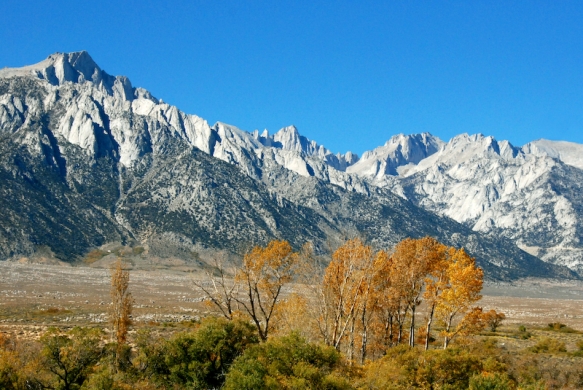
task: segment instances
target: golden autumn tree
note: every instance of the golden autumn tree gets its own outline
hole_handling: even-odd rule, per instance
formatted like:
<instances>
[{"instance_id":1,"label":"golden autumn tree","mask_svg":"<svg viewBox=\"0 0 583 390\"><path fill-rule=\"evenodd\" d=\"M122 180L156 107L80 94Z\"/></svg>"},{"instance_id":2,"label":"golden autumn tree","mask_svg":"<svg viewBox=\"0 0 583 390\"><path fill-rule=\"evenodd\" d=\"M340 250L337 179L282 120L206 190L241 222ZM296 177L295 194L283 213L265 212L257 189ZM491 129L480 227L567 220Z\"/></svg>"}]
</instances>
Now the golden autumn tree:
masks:
<instances>
[{"instance_id":1,"label":"golden autumn tree","mask_svg":"<svg viewBox=\"0 0 583 390\"><path fill-rule=\"evenodd\" d=\"M441 244L433 238L429 237L425 237L420 239L414 239L408 238L398 243L392 256L392 262L393 284L397 294L401 297L403 306L402 310L410 312L409 340L409 345L413 346L415 342L415 329L416 309L421 302L427 276L430 271L433 264L439 261L441 250ZM402 328L402 319L403 315L401 313L401 319L400 328Z\"/></svg>"},{"instance_id":2,"label":"golden autumn tree","mask_svg":"<svg viewBox=\"0 0 583 390\"><path fill-rule=\"evenodd\" d=\"M375 287L374 292L375 293L374 308L376 316L376 324L377 332L383 333L376 338L379 339L383 349L392 346L393 338L393 323L395 314L398 310L399 298L394 294L395 290L392 284L392 260L389 254L385 251L380 251L376 254L373 268L375 272L373 282Z\"/></svg>"},{"instance_id":3,"label":"golden autumn tree","mask_svg":"<svg viewBox=\"0 0 583 390\"><path fill-rule=\"evenodd\" d=\"M389 339L392 346L393 342L393 330L396 325L397 334L396 337L395 344L400 344L402 341L404 326L408 317L409 307L408 301L405 294L406 290L403 275L400 271L400 267L397 267L395 263L391 262L389 279L391 283L386 291L387 296L385 298L387 306L387 319L390 323L389 330Z\"/></svg>"},{"instance_id":4,"label":"golden autumn tree","mask_svg":"<svg viewBox=\"0 0 583 390\"><path fill-rule=\"evenodd\" d=\"M110 294L112 302L110 310L110 319L112 326L112 338L114 337L119 346L125 344L129 328L132 322L131 317L133 306L133 299L129 289L129 282L130 276L129 271L124 270L120 259L119 258L111 270L111 285Z\"/></svg>"},{"instance_id":5,"label":"golden autumn tree","mask_svg":"<svg viewBox=\"0 0 583 390\"><path fill-rule=\"evenodd\" d=\"M472 309L472 305L481 298L481 292L483 284L483 270L475 265L475 260L468 255L463 248L459 249L450 248L449 251L447 273L447 283L437 300L436 311L436 315L443 325L444 349L448 347L450 341L464 330L473 329L482 321L481 310ZM455 321L458 317L464 317L456 326Z\"/></svg>"},{"instance_id":6,"label":"golden autumn tree","mask_svg":"<svg viewBox=\"0 0 583 390\"><path fill-rule=\"evenodd\" d=\"M426 302L427 310L425 334L425 343L424 347L427 351L429 347L429 342L431 335L431 327L436 307L443 291L448 285L448 277L449 255L455 249L446 247L445 245L436 242L434 246L435 253L428 268L428 273L425 279L425 290L423 294L423 298Z\"/></svg>"},{"instance_id":7,"label":"golden autumn tree","mask_svg":"<svg viewBox=\"0 0 583 390\"><path fill-rule=\"evenodd\" d=\"M111 337L117 342L115 353L114 362L116 371L122 364L122 362L128 363L129 359L130 348L127 345L127 337L130 325L132 324L131 315L133 307L133 298L129 290L129 284L130 276L129 271L123 269L122 263L120 257L111 269L111 285L110 294L112 302L110 308L110 319L112 326L112 332Z\"/></svg>"},{"instance_id":8,"label":"golden autumn tree","mask_svg":"<svg viewBox=\"0 0 583 390\"><path fill-rule=\"evenodd\" d=\"M371 253L365 254L369 257L363 257L360 266L359 273L362 274L361 294L350 331L349 356L352 360L354 352L352 351L355 347L354 342L355 336L357 336L360 344L358 350L360 364L364 364L367 354L367 349L369 341L371 337L371 326L374 318L378 300L379 298L377 281L378 265L379 261L377 261L379 257L383 258L384 251L378 252L375 254Z\"/></svg>"},{"instance_id":9,"label":"golden autumn tree","mask_svg":"<svg viewBox=\"0 0 583 390\"><path fill-rule=\"evenodd\" d=\"M383 329L382 342L385 349L395 344L400 344L402 340L403 328L408 317L409 307L408 292L409 292L406 269L410 258L404 255L405 248L411 249L411 246L401 246L400 251L397 256L391 255L384 251L380 251L375 260L375 281L376 293L375 308L378 323L377 327ZM394 335L395 326L397 331L396 338ZM410 239L408 243L413 242Z\"/></svg>"},{"instance_id":10,"label":"golden autumn tree","mask_svg":"<svg viewBox=\"0 0 583 390\"><path fill-rule=\"evenodd\" d=\"M386 293L390 293L390 276L389 272L391 264L390 257L387 252L380 250L374 256L371 263L363 270L365 277L362 289L363 294L359 310L360 354L360 363L363 364L368 356L368 348L370 340L378 343L379 338L378 329L385 329L382 336L383 344L386 344L387 338L390 338L388 330L388 326L392 326L391 318L394 307L392 297Z\"/></svg>"},{"instance_id":11,"label":"golden autumn tree","mask_svg":"<svg viewBox=\"0 0 583 390\"><path fill-rule=\"evenodd\" d=\"M273 316L284 285L291 282L298 263L299 254L293 251L291 245L286 241L273 240L264 248L257 246L244 256L242 267L236 272L235 281L240 287L240 295L234 296L236 300L251 318L257 328L261 340L266 342L271 326L270 322Z\"/></svg>"},{"instance_id":12,"label":"golden autumn tree","mask_svg":"<svg viewBox=\"0 0 583 390\"><path fill-rule=\"evenodd\" d=\"M490 331L495 332L502 322L506 317L504 313L503 313L492 309L487 312L484 313L484 317L486 324L490 329Z\"/></svg>"},{"instance_id":13,"label":"golden autumn tree","mask_svg":"<svg viewBox=\"0 0 583 390\"><path fill-rule=\"evenodd\" d=\"M328 262L323 258L314 254L314 249L312 244L308 242L303 245L298 254L298 261L294 278L293 292L282 301L278 307L277 314L274 325L277 327L278 335L288 334L292 331L299 333L308 340L314 342L319 342L322 338L322 333L320 330L320 319L324 310L324 304L322 282L323 273Z\"/></svg>"},{"instance_id":14,"label":"golden autumn tree","mask_svg":"<svg viewBox=\"0 0 583 390\"><path fill-rule=\"evenodd\" d=\"M310 319L310 300L303 294L294 292L279 302L276 308L273 319L273 327L272 334L278 337L288 335L293 332L298 333L307 340L313 342L317 342L319 335L312 317Z\"/></svg>"},{"instance_id":15,"label":"golden autumn tree","mask_svg":"<svg viewBox=\"0 0 583 390\"><path fill-rule=\"evenodd\" d=\"M359 316L364 311L364 323L367 319L366 312L369 308L368 294L370 293L369 285L371 277L371 269L373 262L373 252L370 246L366 246L358 237L347 241L333 253L331 261L324 273L322 285L322 296L323 303L319 323L320 331L324 338L325 343L339 350L341 342L346 338L348 342L347 349L350 359L353 355L356 327Z\"/></svg>"}]
</instances>

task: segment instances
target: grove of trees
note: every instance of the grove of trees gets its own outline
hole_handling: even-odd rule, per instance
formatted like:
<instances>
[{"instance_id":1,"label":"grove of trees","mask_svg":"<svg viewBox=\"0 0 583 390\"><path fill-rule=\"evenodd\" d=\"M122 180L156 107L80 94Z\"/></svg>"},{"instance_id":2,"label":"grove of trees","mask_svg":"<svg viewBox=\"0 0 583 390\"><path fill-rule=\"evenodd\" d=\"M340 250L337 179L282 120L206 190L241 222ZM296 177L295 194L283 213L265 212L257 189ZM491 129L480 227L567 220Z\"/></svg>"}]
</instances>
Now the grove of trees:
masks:
<instances>
[{"instance_id":1,"label":"grove of trees","mask_svg":"<svg viewBox=\"0 0 583 390\"><path fill-rule=\"evenodd\" d=\"M227 270L219 260L206 279L196 279L195 284L215 313L170 335L153 326L140 326L135 335L129 333L133 300L129 290L129 274L118 262L111 272L111 330L109 338L101 328L50 329L38 341L22 342L0 335L0 389L393 389L544 389L544 359L540 363L531 355L552 351L567 353L547 340L530 349L527 357L510 355L489 342L474 345L454 342L486 328L495 333L505 315L492 310L485 312L476 305L481 297L483 272L463 249L448 247L429 237L419 239L405 239L390 250L375 250L357 238L346 241L334 251L326 265L322 267L308 244L296 252L286 241L273 241L264 247L255 247L245 255L240 266ZM565 381L575 383L576 373L571 373Z\"/></svg>"},{"instance_id":2,"label":"grove of trees","mask_svg":"<svg viewBox=\"0 0 583 390\"><path fill-rule=\"evenodd\" d=\"M369 358L377 358L386 353L386 349L406 342L411 348L420 341L427 350L433 337L441 337L443 348L447 348L453 339L479 330L486 326L486 316L482 309L473 305L481 298L483 272L464 250L445 246L433 238L404 239L392 251L374 250L358 238L348 240L332 253L331 259L326 267L319 268L308 246L296 253L286 241L273 241L264 248L255 246L244 258L242 266L234 271L235 279L228 282L221 267L218 276L209 274L208 280L195 283L205 293L209 303L227 319L232 319L235 312L250 318L255 325L262 341L266 341L269 334L282 328L299 332L315 342L322 342L345 354L350 361L358 361L361 365ZM287 311L293 311L296 325L286 326ZM435 322L440 331L432 335ZM418 308L424 303L424 312L420 314ZM288 295L281 296L285 289Z\"/></svg>"}]
</instances>

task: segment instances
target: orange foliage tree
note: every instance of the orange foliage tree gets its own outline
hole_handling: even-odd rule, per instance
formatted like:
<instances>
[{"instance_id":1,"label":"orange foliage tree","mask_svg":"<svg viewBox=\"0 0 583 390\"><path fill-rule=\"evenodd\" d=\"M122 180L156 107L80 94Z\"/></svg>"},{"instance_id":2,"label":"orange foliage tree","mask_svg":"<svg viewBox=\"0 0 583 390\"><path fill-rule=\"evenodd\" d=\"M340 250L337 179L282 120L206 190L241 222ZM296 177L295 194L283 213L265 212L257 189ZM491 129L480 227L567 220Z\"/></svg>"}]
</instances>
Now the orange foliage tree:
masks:
<instances>
[{"instance_id":1,"label":"orange foliage tree","mask_svg":"<svg viewBox=\"0 0 583 390\"><path fill-rule=\"evenodd\" d=\"M420 335L425 338L425 349L428 349L434 316L443 324L445 346L457 335L475 330L484 323L484 318L479 316L479 310L472 309L471 305L481 298L480 293L482 286L483 272L467 254L464 250L445 246L429 236L419 239L405 239L399 243L391 254L381 251L375 253L359 239L348 240L332 254L332 259L324 273L321 298L324 303L320 316L320 329L326 343L346 352L351 361L357 354L362 364L368 355L369 344L373 351L385 350L395 343L400 344L404 333L408 333L408 344L412 346L416 343L416 309L424 299L427 305L427 317ZM408 332L403 329L408 323Z\"/></svg>"},{"instance_id":2,"label":"orange foliage tree","mask_svg":"<svg viewBox=\"0 0 583 390\"><path fill-rule=\"evenodd\" d=\"M382 348L385 349L393 345L393 325L395 317L399 311L399 307L401 300L397 294L392 282L396 275L393 275L394 269L392 259L388 253L384 251L379 251L375 258L375 263L374 267L375 271L373 282L375 287L376 298L374 302L375 306L376 322L377 333L381 333L379 340Z\"/></svg>"},{"instance_id":3,"label":"orange foliage tree","mask_svg":"<svg viewBox=\"0 0 583 390\"><path fill-rule=\"evenodd\" d=\"M427 276L432 270L433 267L440 262L443 251L443 245L433 238L429 237L425 237L420 239L414 239L408 238L402 241L396 246L395 251L392 256L393 272L394 276L393 281L398 292L402 296L405 312L410 311L409 341L409 345L413 346L415 342L415 321L416 309L421 303Z\"/></svg>"},{"instance_id":4,"label":"orange foliage tree","mask_svg":"<svg viewBox=\"0 0 583 390\"><path fill-rule=\"evenodd\" d=\"M481 298L481 292L483 284L483 270L475 265L475 260L468 255L463 248L457 250L451 247L449 250L447 273L447 283L437 300L436 313L444 328L442 333L444 338L444 349L448 347L449 341L466 329L474 328L477 323L481 322L482 318L479 317L477 309L472 309L472 305ZM457 317L469 316L460 321L456 327L454 322Z\"/></svg>"},{"instance_id":5,"label":"orange foliage tree","mask_svg":"<svg viewBox=\"0 0 583 390\"><path fill-rule=\"evenodd\" d=\"M273 240L264 248L257 246L244 256L242 267L236 272L235 281L239 283L242 291L241 295L234 296L236 300L251 318L257 328L261 340L266 342L271 326L270 321L273 316L284 285L292 281L298 262L299 254L293 251L291 245L286 241Z\"/></svg>"},{"instance_id":6,"label":"orange foliage tree","mask_svg":"<svg viewBox=\"0 0 583 390\"><path fill-rule=\"evenodd\" d=\"M365 246L358 237L347 241L333 253L332 260L325 271L322 284L322 294L323 304L319 324L325 343L339 350L343 339L348 336L348 347L349 357L352 357L354 347L356 324L358 317L364 311L364 321L366 322L366 312L369 308L371 270L373 263L373 253L370 246Z\"/></svg>"},{"instance_id":7,"label":"orange foliage tree","mask_svg":"<svg viewBox=\"0 0 583 390\"><path fill-rule=\"evenodd\" d=\"M403 341L404 334L408 334L408 344L414 347L416 330L420 340L425 339L425 349L428 349L434 317L443 325L444 347L456 336L477 329L485 323L485 318L478 309L472 309L472 305L481 298L483 272L464 250L445 246L430 236L418 239L406 239L397 244L393 252L375 251L358 238L348 240L334 252L327 267L320 266L308 243L299 253L295 253L287 241L272 241L265 247L256 247L245 255L242 266L236 272L232 283L220 265L211 282L196 284L206 294L210 304L216 306L226 318L233 319L234 304L249 316L256 326L261 340L265 341L272 330L281 332L296 330L313 339L321 337L326 344L346 353L350 361L359 360L362 365L369 356L382 354L390 347ZM427 316L422 329L417 329L417 308L423 300L427 303ZM293 280L295 293L285 300L281 300L282 288Z\"/></svg>"},{"instance_id":8,"label":"orange foliage tree","mask_svg":"<svg viewBox=\"0 0 583 390\"><path fill-rule=\"evenodd\" d=\"M497 328L499 327L501 323L506 317L504 313L500 313L493 309L485 313L484 314L484 318L487 326L489 327L492 332L496 332Z\"/></svg>"},{"instance_id":9,"label":"orange foliage tree","mask_svg":"<svg viewBox=\"0 0 583 390\"><path fill-rule=\"evenodd\" d=\"M130 276L129 271L124 270L120 258L111 270L111 286L110 295L112 300L112 304L110 310L110 318L113 329L112 335L120 346L126 342L128 330L131 323L131 314L133 306L133 299L129 289L129 282Z\"/></svg>"},{"instance_id":10,"label":"orange foliage tree","mask_svg":"<svg viewBox=\"0 0 583 390\"><path fill-rule=\"evenodd\" d=\"M427 310L425 334L425 350L428 350L429 346L429 342L431 335L431 327L436 307L440 299L442 293L448 284L448 277L449 255L454 248L448 248L441 243L435 242L434 247L435 252L431 262L428 268L428 273L425 279L425 289L423 296L427 306Z\"/></svg>"}]
</instances>

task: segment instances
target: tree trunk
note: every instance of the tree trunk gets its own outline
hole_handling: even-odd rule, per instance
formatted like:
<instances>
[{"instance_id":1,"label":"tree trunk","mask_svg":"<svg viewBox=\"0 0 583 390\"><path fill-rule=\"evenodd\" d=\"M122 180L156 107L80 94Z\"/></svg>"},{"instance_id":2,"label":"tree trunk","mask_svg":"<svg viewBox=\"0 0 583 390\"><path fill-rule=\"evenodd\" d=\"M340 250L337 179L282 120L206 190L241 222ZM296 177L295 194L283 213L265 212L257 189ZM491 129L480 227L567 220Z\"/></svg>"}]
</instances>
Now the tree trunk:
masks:
<instances>
[{"instance_id":1,"label":"tree trunk","mask_svg":"<svg viewBox=\"0 0 583 390\"><path fill-rule=\"evenodd\" d=\"M385 336L384 334L385 339L385 343L384 343L386 348L392 347L393 343L393 316L389 314L386 318L385 323Z\"/></svg>"},{"instance_id":2,"label":"tree trunk","mask_svg":"<svg viewBox=\"0 0 583 390\"><path fill-rule=\"evenodd\" d=\"M434 313L435 305L432 305L429 315L426 330L425 347L425 351L427 351L429 347L430 329L431 329L432 319Z\"/></svg>"},{"instance_id":3,"label":"tree trunk","mask_svg":"<svg viewBox=\"0 0 583 390\"><path fill-rule=\"evenodd\" d=\"M366 306L363 310L363 311L361 319L362 323L362 332L361 353L361 364L365 364L364 363L366 357L367 339L367 331L368 329L366 321Z\"/></svg>"},{"instance_id":4,"label":"tree trunk","mask_svg":"<svg viewBox=\"0 0 583 390\"><path fill-rule=\"evenodd\" d=\"M351 322L351 324L348 349L348 358L350 362L350 366L351 365L353 364L354 354L355 328L356 318L354 315Z\"/></svg>"},{"instance_id":5,"label":"tree trunk","mask_svg":"<svg viewBox=\"0 0 583 390\"><path fill-rule=\"evenodd\" d=\"M391 315L389 318L389 341L391 348L393 345L393 337L394 339L393 330L393 318Z\"/></svg>"},{"instance_id":6,"label":"tree trunk","mask_svg":"<svg viewBox=\"0 0 583 390\"><path fill-rule=\"evenodd\" d=\"M401 344L402 336L402 331L403 325L400 321L399 326L397 341L397 345Z\"/></svg>"},{"instance_id":7,"label":"tree trunk","mask_svg":"<svg viewBox=\"0 0 583 390\"><path fill-rule=\"evenodd\" d=\"M452 317L450 317L446 325L444 340L444 349L447 349L450 339L449 338L449 332L451 328Z\"/></svg>"},{"instance_id":8,"label":"tree trunk","mask_svg":"<svg viewBox=\"0 0 583 390\"><path fill-rule=\"evenodd\" d=\"M411 322L410 327L409 342L409 346L413 348L415 341L415 316L416 306L414 303L411 308Z\"/></svg>"}]
</instances>

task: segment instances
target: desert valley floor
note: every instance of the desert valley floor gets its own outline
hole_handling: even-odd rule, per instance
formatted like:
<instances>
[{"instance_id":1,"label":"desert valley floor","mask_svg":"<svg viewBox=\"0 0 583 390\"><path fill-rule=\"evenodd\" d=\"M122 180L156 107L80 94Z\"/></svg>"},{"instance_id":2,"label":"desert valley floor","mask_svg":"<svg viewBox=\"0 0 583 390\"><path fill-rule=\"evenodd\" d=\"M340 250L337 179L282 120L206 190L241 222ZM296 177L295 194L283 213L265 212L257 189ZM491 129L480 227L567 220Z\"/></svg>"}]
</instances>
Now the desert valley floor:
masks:
<instances>
[{"instance_id":1,"label":"desert valley floor","mask_svg":"<svg viewBox=\"0 0 583 390\"><path fill-rule=\"evenodd\" d=\"M69 327L75 325L107 326L107 308L109 300L109 269L36 264L21 264L13 262L0 262L0 331L26 338L36 338L49 326ZM579 331L583 331L583 282L528 279L510 283L486 282L483 292L483 299L478 303L486 309L493 308L506 314L503 328L510 332L522 324L534 330L543 329L548 323L561 322ZM193 279L204 274L172 270L132 270L131 274L130 287L135 300L133 317L137 328L142 325L155 325L169 329L182 322L189 322L208 314L208 310L202 303L202 295L194 285ZM574 342L578 335L566 336L568 341Z\"/></svg>"}]
</instances>

